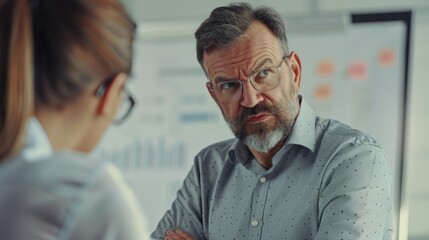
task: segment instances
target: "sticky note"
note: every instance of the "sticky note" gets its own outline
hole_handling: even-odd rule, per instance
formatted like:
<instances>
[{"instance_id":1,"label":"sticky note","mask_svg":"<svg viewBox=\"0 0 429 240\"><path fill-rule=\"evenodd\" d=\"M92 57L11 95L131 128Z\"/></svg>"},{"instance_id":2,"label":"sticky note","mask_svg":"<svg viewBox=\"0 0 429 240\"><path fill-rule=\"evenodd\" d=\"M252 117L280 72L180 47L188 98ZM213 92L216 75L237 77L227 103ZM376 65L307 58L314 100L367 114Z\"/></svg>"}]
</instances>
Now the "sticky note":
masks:
<instances>
[{"instance_id":1,"label":"sticky note","mask_svg":"<svg viewBox=\"0 0 429 240\"><path fill-rule=\"evenodd\" d=\"M317 86L316 86L313 93L313 96L316 101L324 101L328 100L332 98L332 85L328 84L321 84Z\"/></svg>"},{"instance_id":2,"label":"sticky note","mask_svg":"<svg viewBox=\"0 0 429 240\"><path fill-rule=\"evenodd\" d=\"M378 61L379 65L386 67L389 66L393 65L393 64L395 61L396 55L394 50L390 48L383 48L385 49L381 49L378 54Z\"/></svg>"},{"instance_id":3,"label":"sticky note","mask_svg":"<svg viewBox=\"0 0 429 240\"><path fill-rule=\"evenodd\" d=\"M333 75L334 73L334 62L330 60L323 60L317 63L316 72L318 77L328 77Z\"/></svg>"},{"instance_id":4,"label":"sticky note","mask_svg":"<svg viewBox=\"0 0 429 240\"><path fill-rule=\"evenodd\" d=\"M366 62L362 61L355 61L350 64L348 68L348 78L354 80L363 80L367 79L368 75L368 65Z\"/></svg>"}]
</instances>

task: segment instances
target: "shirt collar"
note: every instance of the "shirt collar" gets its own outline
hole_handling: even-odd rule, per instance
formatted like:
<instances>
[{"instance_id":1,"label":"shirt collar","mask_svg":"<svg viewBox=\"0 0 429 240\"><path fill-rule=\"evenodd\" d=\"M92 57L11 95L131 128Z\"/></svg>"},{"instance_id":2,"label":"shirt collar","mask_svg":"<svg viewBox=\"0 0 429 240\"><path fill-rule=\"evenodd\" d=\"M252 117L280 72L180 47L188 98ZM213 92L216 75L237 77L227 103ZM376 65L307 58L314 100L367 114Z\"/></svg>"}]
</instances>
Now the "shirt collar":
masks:
<instances>
[{"instance_id":1,"label":"shirt collar","mask_svg":"<svg viewBox=\"0 0 429 240\"><path fill-rule=\"evenodd\" d=\"M48 138L43 128L40 123L35 117L31 117L28 122L26 135L23 149L21 151L20 156L27 161L32 162L37 161L52 155L53 151Z\"/></svg>"},{"instance_id":2,"label":"shirt collar","mask_svg":"<svg viewBox=\"0 0 429 240\"><path fill-rule=\"evenodd\" d=\"M315 128L316 116L314 112L306 102L302 96L300 96L301 100L301 104L300 111L294 125L290 136L285 145L300 145L307 148L313 153L316 145L315 134L316 129Z\"/></svg>"},{"instance_id":3,"label":"shirt collar","mask_svg":"<svg viewBox=\"0 0 429 240\"><path fill-rule=\"evenodd\" d=\"M236 138L235 138L228 151L228 157L231 162L233 162L238 159L238 160L244 165L253 157L250 151L246 145L240 140Z\"/></svg>"}]
</instances>

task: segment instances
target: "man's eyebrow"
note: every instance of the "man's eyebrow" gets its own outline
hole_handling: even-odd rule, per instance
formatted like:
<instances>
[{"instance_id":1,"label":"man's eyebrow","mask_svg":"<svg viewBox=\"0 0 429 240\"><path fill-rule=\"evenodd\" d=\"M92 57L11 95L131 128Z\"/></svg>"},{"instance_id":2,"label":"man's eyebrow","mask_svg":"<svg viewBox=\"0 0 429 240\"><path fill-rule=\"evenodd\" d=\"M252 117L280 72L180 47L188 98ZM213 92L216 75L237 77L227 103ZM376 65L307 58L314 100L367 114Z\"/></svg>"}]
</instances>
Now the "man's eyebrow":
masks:
<instances>
[{"instance_id":1,"label":"man's eyebrow","mask_svg":"<svg viewBox=\"0 0 429 240\"><path fill-rule=\"evenodd\" d=\"M250 76L259 71L260 71L263 66L268 63L274 64L273 60L271 58L267 58L265 59L258 64L256 66L254 69L249 75Z\"/></svg>"},{"instance_id":2,"label":"man's eyebrow","mask_svg":"<svg viewBox=\"0 0 429 240\"><path fill-rule=\"evenodd\" d=\"M235 78L220 77L216 77L214 80L214 84L216 84L222 82L231 81L240 80Z\"/></svg>"},{"instance_id":3,"label":"man's eyebrow","mask_svg":"<svg viewBox=\"0 0 429 240\"><path fill-rule=\"evenodd\" d=\"M250 76L259 71L260 71L263 66L268 63L274 64L273 60L270 58L266 58L256 65L255 69L248 74ZM214 84L216 84L220 82L231 81L240 80L235 78L221 77L216 77L214 80Z\"/></svg>"}]
</instances>

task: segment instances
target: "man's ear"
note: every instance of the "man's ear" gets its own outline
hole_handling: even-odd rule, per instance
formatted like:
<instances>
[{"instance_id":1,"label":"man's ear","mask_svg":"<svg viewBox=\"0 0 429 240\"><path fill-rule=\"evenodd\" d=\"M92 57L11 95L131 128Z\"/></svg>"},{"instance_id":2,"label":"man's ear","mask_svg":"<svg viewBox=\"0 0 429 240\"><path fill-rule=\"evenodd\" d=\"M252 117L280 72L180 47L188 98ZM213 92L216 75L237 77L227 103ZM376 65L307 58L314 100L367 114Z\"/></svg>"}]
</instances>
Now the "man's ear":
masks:
<instances>
[{"instance_id":1,"label":"man's ear","mask_svg":"<svg viewBox=\"0 0 429 240\"><path fill-rule=\"evenodd\" d=\"M291 70L293 75L293 79L296 90L298 90L300 89L301 79L301 62L299 57L297 53L293 51L292 51L289 56L288 58L289 60Z\"/></svg>"},{"instance_id":2,"label":"man's ear","mask_svg":"<svg viewBox=\"0 0 429 240\"><path fill-rule=\"evenodd\" d=\"M107 86L105 91L99 103L98 108L97 114L100 115L105 116L112 120L115 116L117 110L119 106L121 98L122 90L126 81L127 77L128 76L124 73L120 73L114 77L108 86Z\"/></svg>"},{"instance_id":3,"label":"man's ear","mask_svg":"<svg viewBox=\"0 0 429 240\"><path fill-rule=\"evenodd\" d=\"M211 84L212 83L208 82L206 83L206 87L212 98L215 102L217 102L216 97L213 90L212 92L211 89Z\"/></svg>"}]
</instances>

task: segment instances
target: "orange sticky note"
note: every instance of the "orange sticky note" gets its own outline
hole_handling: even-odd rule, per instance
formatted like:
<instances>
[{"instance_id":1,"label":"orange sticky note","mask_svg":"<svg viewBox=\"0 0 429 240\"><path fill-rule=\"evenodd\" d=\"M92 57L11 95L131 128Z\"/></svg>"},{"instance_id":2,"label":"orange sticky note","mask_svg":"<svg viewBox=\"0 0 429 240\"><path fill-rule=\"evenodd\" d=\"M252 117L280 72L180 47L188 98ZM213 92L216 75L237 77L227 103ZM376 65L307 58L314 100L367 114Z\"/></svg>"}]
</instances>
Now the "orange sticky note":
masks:
<instances>
[{"instance_id":1,"label":"orange sticky note","mask_svg":"<svg viewBox=\"0 0 429 240\"><path fill-rule=\"evenodd\" d=\"M314 90L314 99L317 101L325 101L331 99L332 95L332 85L328 84L323 84L316 86Z\"/></svg>"},{"instance_id":2,"label":"orange sticky note","mask_svg":"<svg viewBox=\"0 0 429 240\"><path fill-rule=\"evenodd\" d=\"M321 60L317 65L316 70L317 76L321 77L325 77L332 76L334 73L334 65L333 61L329 60Z\"/></svg>"},{"instance_id":3,"label":"orange sticky note","mask_svg":"<svg viewBox=\"0 0 429 240\"><path fill-rule=\"evenodd\" d=\"M368 64L365 62L361 61L357 61L351 63L348 68L348 78L354 80L363 80L367 79L368 75Z\"/></svg>"},{"instance_id":4,"label":"orange sticky note","mask_svg":"<svg viewBox=\"0 0 429 240\"><path fill-rule=\"evenodd\" d=\"M378 58L378 62L381 66L385 66L386 67L391 65L394 63L396 56L395 52L393 49L389 48L384 48L379 51Z\"/></svg>"}]
</instances>

